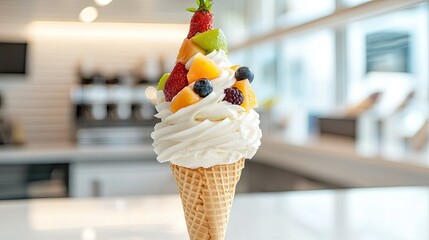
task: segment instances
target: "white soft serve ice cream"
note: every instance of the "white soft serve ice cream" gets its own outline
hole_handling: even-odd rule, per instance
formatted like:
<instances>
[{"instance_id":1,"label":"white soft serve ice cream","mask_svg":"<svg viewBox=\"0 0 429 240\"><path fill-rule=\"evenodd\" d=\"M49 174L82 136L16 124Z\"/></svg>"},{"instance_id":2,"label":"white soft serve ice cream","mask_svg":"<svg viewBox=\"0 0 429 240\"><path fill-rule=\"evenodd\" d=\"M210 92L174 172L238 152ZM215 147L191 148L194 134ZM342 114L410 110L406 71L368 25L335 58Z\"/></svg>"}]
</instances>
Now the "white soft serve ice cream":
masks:
<instances>
[{"instance_id":1,"label":"white soft serve ice cream","mask_svg":"<svg viewBox=\"0 0 429 240\"><path fill-rule=\"evenodd\" d=\"M252 158L260 145L261 131L259 127L259 114L253 110L246 111L243 107L223 101L225 96L224 90L232 86L235 82L234 72L224 50L218 50L207 55L222 71L221 76L212 80L213 92L196 103L181 109L174 113L169 109L171 102L166 102L162 91L158 91L158 100L156 108L159 114L154 115L162 120L156 125L155 130L152 134L154 150L158 155L157 160L162 163L169 161L173 164L189 168L208 168L217 165L234 163L243 158ZM188 70L195 58L191 58L185 65Z\"/></svg>"}]
</instances>

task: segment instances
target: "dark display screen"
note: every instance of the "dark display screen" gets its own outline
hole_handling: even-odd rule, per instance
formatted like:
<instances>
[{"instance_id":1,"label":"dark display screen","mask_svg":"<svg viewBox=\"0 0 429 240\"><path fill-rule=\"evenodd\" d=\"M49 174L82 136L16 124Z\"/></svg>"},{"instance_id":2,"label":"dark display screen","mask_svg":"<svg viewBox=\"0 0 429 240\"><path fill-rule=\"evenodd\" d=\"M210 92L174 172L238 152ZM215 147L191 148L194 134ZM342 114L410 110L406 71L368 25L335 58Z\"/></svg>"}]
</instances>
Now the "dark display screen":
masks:
<instances>
[{"instance_id":1,"label":"dark display screen","mask_svg":"<svg viewBox=\"0 0 429 240\"><path fill-rule=\"evenodd\" d=\"M367 72L375 71L390 72L410 72L410 51L411 46L410 41L410 37L408 33L396 32L391 32L386 31L382 32L378 32L370 34L366 36L366 58L367 64L366 68Z\"/></svg>"},{"instance_id":2,"label":"dark display screen","mask_svg":"<svg viewBox=\"0 0 429 240\"><path fill-rule=\"evenodd\" d=\"M0 42L0 74L26 74L26 67L27 43L8 43Z\"/></svg>"}]
</instances>

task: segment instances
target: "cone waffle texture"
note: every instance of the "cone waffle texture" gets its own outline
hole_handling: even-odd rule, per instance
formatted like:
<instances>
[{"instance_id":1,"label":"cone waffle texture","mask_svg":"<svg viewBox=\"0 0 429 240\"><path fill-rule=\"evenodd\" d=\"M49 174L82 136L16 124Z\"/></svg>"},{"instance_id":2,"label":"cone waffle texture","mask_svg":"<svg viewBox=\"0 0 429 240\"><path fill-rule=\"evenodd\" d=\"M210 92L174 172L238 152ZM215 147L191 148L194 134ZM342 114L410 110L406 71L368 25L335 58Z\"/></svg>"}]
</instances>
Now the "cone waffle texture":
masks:
<instances>
[{"instance_id":1,"label":"cone waffle texture","mask_svg":"<svg viewBox=\"0 0 429 240\"><path fill-rule=\"evenodd\" d=\"M240 178L242 170L244 167L245 160L243 159L235 163L223 165L219 165L208 168L191 169L171 164L170 165L178 186L182 202L186 220L188 232L191 240L224 240L229 216L233 201L236 186Z\"/></svg>"}]
</instances>

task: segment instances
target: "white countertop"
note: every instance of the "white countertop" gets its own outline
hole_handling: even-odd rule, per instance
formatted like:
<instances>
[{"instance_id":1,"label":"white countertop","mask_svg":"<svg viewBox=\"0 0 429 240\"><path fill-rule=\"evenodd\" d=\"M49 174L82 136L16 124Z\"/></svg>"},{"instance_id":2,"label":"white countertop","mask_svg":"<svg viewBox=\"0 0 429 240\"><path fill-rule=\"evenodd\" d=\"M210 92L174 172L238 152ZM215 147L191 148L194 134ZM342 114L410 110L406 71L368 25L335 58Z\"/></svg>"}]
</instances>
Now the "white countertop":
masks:
<instances>
[{"instance_id":1,"label":"white countertop","mask_svg":"<svg viewBox=\"0 0 429 240\"><path fill-rule=\"evenodd\" d=\"M284 239L291 240L429 240L429 188L380 188L333 191L318 191L240 195L236 197L232 211L226 240L262 240L271 239L280 240ZM160 196L125 198L77 199L63 199L6 201L0 202L0 239L9 240L122 240L170 240L188 239L180 201L178 195L169 196Z\"/></svg>"},{"instance_id":2,"label":"white countertop","mask_svg":"<svg viewBox=\"0 0 429 240\"><path fill-rule=\"evenodd\" d=\"M289 170L327 182L338 183L345 187L407 186L429 186L429 167L417 164L407 160L399 161L390 160L379 157L364 157L359 155L355 150L354 144L334 138L305 144L298 144L286 143L283 139L269 138L263 138L262 145L254 158L257 162Z\"/></svg>"},{"instance_id":3,"label":"white countertop","mask_svg":"<svg viewBox=\"0 0 429 240\"><path fill-rule=\"evenodd\" d=\"M134 145L122 145L80 146L72 144L56 144L48 145L45 144L41 145L34 145L18 147L4 147L0 148L0 164L18 164L22 163L26 164L37 163L46 163L53 162L57 163L64 162L90 161L105 160L120 160L124 159L129 160L149 159L152 160L156 158L153 148L150 144Z\"/></svg>"},{"instance_id":4,"label":"white countertop","mask_svg":"<svg viewBox=\"0 0 429 240\"><path fill-rule=\"evenodd\" d=\"M394 161L383 159L379 157L363 157L357 154L354 148L354 144L339 139L331 139L305 144L293 144L280 139L266 137L262 139L262 144L253 161L293 171L312 178L346 187L404 186L429 186L429 168L408 161ZM57 145L35 145L12 148L0 148L0 164L29 164L33 163L66 162L70 163L108 160L115 161L129 160L134 161L155 161L156 157L152 145L148 144L125 146L78 146L71 144L61 144Z\"/></svg>"}]
</instances>

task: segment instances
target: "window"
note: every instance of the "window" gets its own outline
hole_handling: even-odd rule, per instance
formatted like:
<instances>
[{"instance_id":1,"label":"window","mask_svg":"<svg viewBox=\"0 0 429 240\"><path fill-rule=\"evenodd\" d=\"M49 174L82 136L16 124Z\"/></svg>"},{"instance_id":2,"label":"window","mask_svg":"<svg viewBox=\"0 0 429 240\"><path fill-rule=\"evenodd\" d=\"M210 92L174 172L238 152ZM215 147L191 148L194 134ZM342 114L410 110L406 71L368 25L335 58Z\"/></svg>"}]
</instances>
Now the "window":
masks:
<instances>
[{"instance_id":1,"label":"window","mask_svg":"<svg viewBox=\"0 0 429 240\"><path fill-rule=\"evenodd\" d=\"M355 6L368 2L372 1L370 0L342 0L343 3L342 3L344 6L351 7Z\"/></svg>"},{"instance_id":2,"label":"window","mask_svg":"<svg viewBox=\"0 0 429 240\"><path fill-rule=\"evenodd\" d=\"M356 148L358 154L361 145L369 145L376 155L388 159L393 155L399 159L412 158L417 161L421 156L427 166L427 141L422 137L427 130L429 111L428 101L429 97L429 3L416 4L413 0L393 1L384 1L361 8L351 8L371 1L370 0L259 0L243 6L246 0L233 0L224 5L230 11L237 11L222 20L229 31L226 37L247 41L256 35L268 32L264 37L249 42L250 46L231 53L231 59L252 67L257 78L252 85L261 104L261 124L268 126L269 132L294 142L306 142L312 131L308 116L336 112L340 115L355 107L358 120L362 128L357 129ZM349 8L350 15L334 12L336 8ZM371 111L366 111L366 105L371 106ZM386 122L382 125L378 124L380 119ZM328 20L322 18L331 14ZM367 17L377 13L376 17ZM335 28L330 24L335 21ZM367 115L368 120L362 120Z\"/></svg>"},{"instance_id":3,"label":"window","mask_svg":"<svg viewBox=\"0 0 429 240\"><path fill-rule=\"evenodd\" d=\"M280 26L289 26L298 24L303 23L307 21L313 20L331 13L335 11L335 1L333 0L276 0L276 6L277 24Z\"/></svg>"},{"instance_id":4,"label":"window","mask_svg":"<svg viewBox=\"0 0 429 240\"><path fill-rule=\"evenodd\" d=\"M252 67L252 70L257 78L252 84L254 87L255 92L261 105L266 101L272 99L276 96L277 80L277 58L278 46L275 44L266 43L268 44L256 45L251 51L251 61L248 65Z\"/></svg>"},{"instance_id":5,"label":"window","mask_svg":"<svg viewBox=\"0 0 429 240\"><path fill-rule=\"evenodd\" d=\"M215 17L215 25L220 26L225 33L229 44L236 44L245 41L248 37L248 14L246 8L247 5L245 0L235 0L230 2L218 4L217 1L214 5L215 8L220 8L213 11L216 12L222 12L222 17Z\"/></svg>"},{"instance_id":6,"label":"window","mask_svg":"<svg viewBox=\"0 0 429 240\"><path fill-rule=\"evenodd\" d=\"M332 30L322 30L308 34L289 38L283 42L283 51L280 66L280 78L282 82L281 88L288 104L297 105L311 110L322 111L335 106L336 93L335 76L335 51L334 34Z\"/></svg>"},{"instance_id":7,"label":"window","mask_svg":"<svg viewBox=\"0 0 429 240\"><path fill-rule=\"evenodd\" d=\"M348 41L348 77L349 81L348 86L348 93L353 96L353 89L364 81L371 72L396 72L408 74L416 91L416 97L424 99L428 99L428 80L429 76L427 66L429 65L428 56L428 44L429 40L428 35L429 24L428 15L428 4L421 4L421 5L372 18L359 21L350 24L347 29ZM386 79L384 84L389 85L388 79Z\"/></svg>"}]
</instances>

